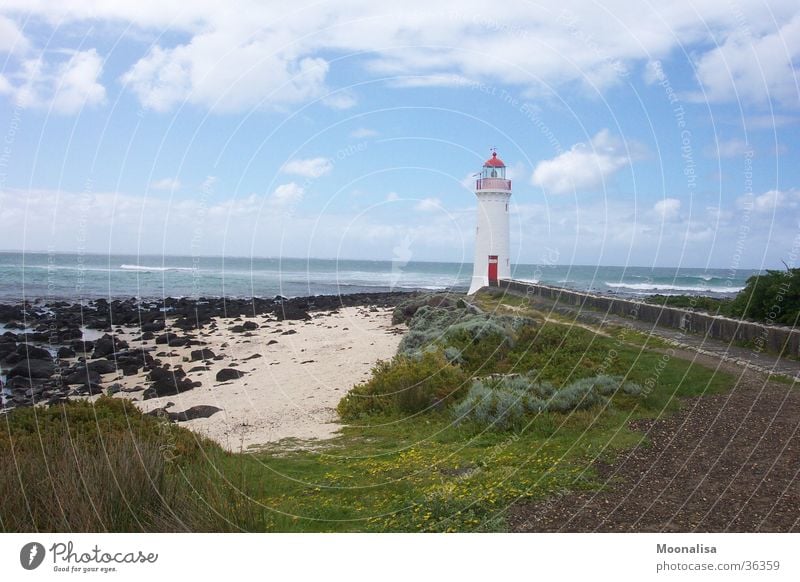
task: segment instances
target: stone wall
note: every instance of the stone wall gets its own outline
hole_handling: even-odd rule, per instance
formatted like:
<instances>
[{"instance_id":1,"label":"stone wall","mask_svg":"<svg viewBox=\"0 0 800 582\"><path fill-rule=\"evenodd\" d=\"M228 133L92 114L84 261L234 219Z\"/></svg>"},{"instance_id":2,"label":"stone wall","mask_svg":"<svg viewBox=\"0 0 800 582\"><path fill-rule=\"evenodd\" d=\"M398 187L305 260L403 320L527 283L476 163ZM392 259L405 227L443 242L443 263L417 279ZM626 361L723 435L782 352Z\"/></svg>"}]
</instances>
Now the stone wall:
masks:
<instances>
[{"instance_id":1,"label":"stone wall","mask_svg":"<svg viewBox=\"0 0 800 582\"><path fill-rule=\"evenodd\" d=\"M780 352L786 346L785 355L800 356L800 330L791 327L760 324L678 308L653 305L630 299L593 294L537 284L508 280L501 280L498 285L513 292L542 297L561 304L597 310L620 316L630 317L661 326L679 329L727 342L731 341L746 342L765 351Z\"/></svg>"}]
</instances>

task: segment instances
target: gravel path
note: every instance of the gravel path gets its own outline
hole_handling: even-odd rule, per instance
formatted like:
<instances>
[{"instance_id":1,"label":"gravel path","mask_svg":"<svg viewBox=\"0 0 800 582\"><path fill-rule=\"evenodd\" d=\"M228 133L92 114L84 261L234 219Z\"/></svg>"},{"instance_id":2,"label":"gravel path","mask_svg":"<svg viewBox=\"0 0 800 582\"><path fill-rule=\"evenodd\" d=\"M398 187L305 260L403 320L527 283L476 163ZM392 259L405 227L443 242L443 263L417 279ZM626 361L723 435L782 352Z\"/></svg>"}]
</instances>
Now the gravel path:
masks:
<instances>
[{"instance_id":1,"label":"gravel path","mask_svg":"<svg viewBox=\"0 0 800 582\"><path fill-rule=\"evenodd\" d=\"M596 469L606 485L604 491L574 493L533 504L518 504L510 509L511 531L534 532L800 532L800 389L787 384L769 381L767 377L733 362L723 362L712 356L699 356L692 351L675 354L735 374L738 380L728 393L685 400L679 414L655 420L637 421L630 427L646 434L645 443L623 454L611 464L596 463Z\"/></svg>"}]
</instances>

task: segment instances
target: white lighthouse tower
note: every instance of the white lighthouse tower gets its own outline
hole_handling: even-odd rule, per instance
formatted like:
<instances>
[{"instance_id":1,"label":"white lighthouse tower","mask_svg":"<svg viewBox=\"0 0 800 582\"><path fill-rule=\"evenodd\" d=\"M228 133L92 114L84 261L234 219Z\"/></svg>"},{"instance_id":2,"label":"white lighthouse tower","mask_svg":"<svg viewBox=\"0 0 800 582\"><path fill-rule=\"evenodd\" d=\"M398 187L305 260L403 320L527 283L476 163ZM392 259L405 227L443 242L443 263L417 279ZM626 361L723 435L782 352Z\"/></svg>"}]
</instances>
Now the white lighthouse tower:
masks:
<instances>
[{"instance_id":1,"label":"white lighthouse tower","mask_svg":"<svg viewBox=\"0 0 800 582\"><path fill-rule=\"evenodd\" d=\"M474 270L468 294L473 294L483 287L497 285L498 279L510 279L509 201L512 191L510 179L506 179L506 166L494 150L492 156L484 163L480 177L476 180L475 192L478 202Z\"/></svg>"}]
</instances>

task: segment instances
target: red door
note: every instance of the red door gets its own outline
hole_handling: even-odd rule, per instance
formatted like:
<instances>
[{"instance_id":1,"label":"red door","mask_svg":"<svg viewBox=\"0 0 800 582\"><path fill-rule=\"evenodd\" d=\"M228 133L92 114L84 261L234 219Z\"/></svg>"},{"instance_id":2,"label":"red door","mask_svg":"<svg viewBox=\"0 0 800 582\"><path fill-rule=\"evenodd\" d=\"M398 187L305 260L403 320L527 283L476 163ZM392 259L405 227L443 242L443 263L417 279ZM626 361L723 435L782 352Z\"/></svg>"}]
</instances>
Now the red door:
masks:
<instances>
[{"instance_id":1,"label":"red door","mask_svg":"<svg viewBox=\"0 0 800 582\"><path fill-rule=\"evenodd\" d=\"M488 281L490 286L496 286L498 281L498 256L494 255L490 255L488 258Z\"/></svg>"}]
</instances>

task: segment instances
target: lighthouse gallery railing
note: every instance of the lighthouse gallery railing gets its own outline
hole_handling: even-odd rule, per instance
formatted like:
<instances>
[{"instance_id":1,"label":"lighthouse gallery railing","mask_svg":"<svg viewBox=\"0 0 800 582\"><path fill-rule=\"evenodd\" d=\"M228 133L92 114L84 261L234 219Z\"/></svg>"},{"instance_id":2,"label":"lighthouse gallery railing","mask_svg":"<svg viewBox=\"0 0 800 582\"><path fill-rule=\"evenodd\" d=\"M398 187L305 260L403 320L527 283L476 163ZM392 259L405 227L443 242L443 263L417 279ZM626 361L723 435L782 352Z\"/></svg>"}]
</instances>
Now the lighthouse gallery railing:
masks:
<instances>
[{"instance_id":1,"label":"lighthouse gallery railing","mask_svg":"<svg viewBox=\"0 0 800 582\"><path fill-rule=\"evenodd\" d=\"M511 180L498 178L482 178L476 180L476 189L481 190L511 190Z\"/></svg>"}]
</instances>

